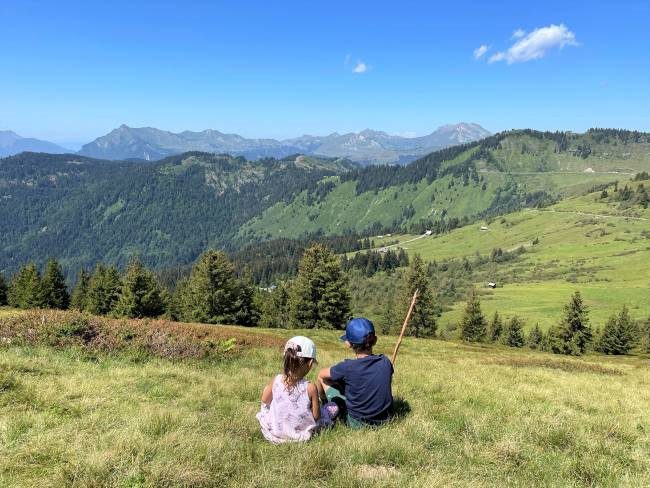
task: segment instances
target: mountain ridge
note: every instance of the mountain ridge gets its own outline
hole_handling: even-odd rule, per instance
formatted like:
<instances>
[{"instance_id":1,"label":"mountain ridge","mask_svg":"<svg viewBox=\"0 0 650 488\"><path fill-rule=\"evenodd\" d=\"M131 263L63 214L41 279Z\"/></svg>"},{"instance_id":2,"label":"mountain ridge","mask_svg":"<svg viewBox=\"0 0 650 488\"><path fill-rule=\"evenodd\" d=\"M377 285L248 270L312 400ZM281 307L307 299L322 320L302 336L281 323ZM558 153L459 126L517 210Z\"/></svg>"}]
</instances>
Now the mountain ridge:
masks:
<instances>
[{"instance_id":1,"label":"mountain ridge","mask_svg":"<svg viewBox=\"0 0 650 488\"><path fill-rule=\"evenodd\" d=\"M10 156L24 152L43 152L55 154L60 154L74 152L69 150L51 142L34 138L29 138L23 137L10 130L0 131L0 157L5 157Z\"/></svg>"},{"instance_id":2,"label":"mountain ridge","mask_svg":"<svg viewBox=\"0 0 650 488\"><path fill-rule=\"evenodd\" d=\"M318 156L346 158L362 164L404 164L433 151L449 146L477 140L492 134L476 123L445 124L430 134L421 137L407 138L369 129L354 133L341 134L334 132L326 136L304 135L294 138L280 140L264 138L245 138L237 134L230 134L211 129L196 132L186 131L175 133L151 127L130 127L125 124L81 147L79 154L91 157L116 160L131 159L158 160L171 155L192 151L223 153L254 159L269 157L281 158L297 153Z\"/></svg>"}]
</instances>

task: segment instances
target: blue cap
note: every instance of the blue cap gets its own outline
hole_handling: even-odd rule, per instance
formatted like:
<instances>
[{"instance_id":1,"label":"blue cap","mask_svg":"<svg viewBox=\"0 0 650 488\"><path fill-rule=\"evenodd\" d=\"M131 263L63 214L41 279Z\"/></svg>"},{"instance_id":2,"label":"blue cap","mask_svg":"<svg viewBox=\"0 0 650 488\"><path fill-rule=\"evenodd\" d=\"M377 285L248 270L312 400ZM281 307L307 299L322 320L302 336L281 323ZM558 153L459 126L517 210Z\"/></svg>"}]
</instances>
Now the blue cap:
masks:
<instances>
[{"instance_id":1,"label":"blue cap","mask_svg":"<svg viewBox=\"0 0 650 488\"><path fill-rule=\"evenodd\" d=\"M352 318L347 324L345 334L339 338L342 340L350 342L352 344L363 344L368 335L376 333L375 332L374 326L371 321L366 318Z\"/></svg>"}]
</instances>

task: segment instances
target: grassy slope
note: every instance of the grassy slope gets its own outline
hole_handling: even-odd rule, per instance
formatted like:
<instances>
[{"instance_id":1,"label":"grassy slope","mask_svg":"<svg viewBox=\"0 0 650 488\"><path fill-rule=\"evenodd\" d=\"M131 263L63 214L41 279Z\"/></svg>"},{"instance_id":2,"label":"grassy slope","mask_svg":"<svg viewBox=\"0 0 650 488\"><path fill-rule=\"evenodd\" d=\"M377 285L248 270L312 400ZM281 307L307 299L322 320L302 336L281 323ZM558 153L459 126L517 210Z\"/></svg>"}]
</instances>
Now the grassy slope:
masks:
<instances>
[{"instance_id":1,"label":"grassy slope","mask_svg":"<svg viewBox=\"0 0 650 488\"><path fill-rule=\"evenodd\" d=\"M508 178L513 178L522 188L529 192L545 189L554 193L568 195L583 192L597 184L617 180L617 175L580 173L570 174L508 175L497 173L483 173L486 183L486 191L474 183L464 187L461 180L446 176L429 184L425 181L391 187L376 193L369 191L356 196L354 181L337 185L321 202L307 205L307 196L304 192L290 203L278 203L244 225L239 232L240 236L251 239L256 236L269 238L282 237L296 237L321 230L328 234L337 234L349 229L362 231L377 222L388 226L400 218L404 209L411 204L416 211L410 221L417 221L423 218L440 218L445 210L448 217L459 217L475 215L489 207L499 186L505 183ZM453 179L454 185L449 187Z\"/></svg>"},{"instance_id":2,"label":"grassy slope","mask_svg":"<svg viewBox=\"0 0 650 488\"><path fill-rule=\"evenodd\" d=\"M392 424L376 431L349 431L340 427L303 445L272 446L262 439L254 416L259 407L258 399L263 383L280 370L279 350L251 349L241 357L220 363L154 360L136 363L120 357L91 357L72 351L1 346L0 364L0 486L25 487L147 487L370 486L645 486L650 484L650 423L647 415L650 375L646 359L590 357L579 360L500 348L469 347L458 343L405 339L394 379L394 394L407 403L411 411ZM282 338L302 332L316 339L322 366L348 357L333 332L280 331ZM388 353L395 338L381 338L379 352Z\"/></svg>"},{"instance_id":3,"label":"grassy slope","mask_svg":"<svg viewBox=\"0 0 650 488\"><path fill-rule=\"evenodd\" d=\"M500 287L495 290L484 290L483 309L490 317L496 309L503 315L510 316L516 314L526 318L529 326L538 323L545 328L556 322L569 296L576 290L580 290L591 309L591 316L595 325L602 325L607 317L626 303L635 317L650 316L650 243L647 236L650 231L650 210L634 209L621 210L617 204L595 201L597 193L567 199L547 209L520 211L487 224L489 231L480 231L480 223L455 230L448 234L416 240L403 245L411 253L420 253L426 261L472 256L477 252L487 256L496 246L508 251L524 244L528 250L517 263L506 265L508 281L501 281L495 277ZM441 324L456 322L460 316L463 303L459 303L454 310L443 315ZM403 242L416 236L398 236ZM541 243L532 247L532 241L538 237ZM632 216L639 220L626 219Z\"/></svg>"}]
</instances>

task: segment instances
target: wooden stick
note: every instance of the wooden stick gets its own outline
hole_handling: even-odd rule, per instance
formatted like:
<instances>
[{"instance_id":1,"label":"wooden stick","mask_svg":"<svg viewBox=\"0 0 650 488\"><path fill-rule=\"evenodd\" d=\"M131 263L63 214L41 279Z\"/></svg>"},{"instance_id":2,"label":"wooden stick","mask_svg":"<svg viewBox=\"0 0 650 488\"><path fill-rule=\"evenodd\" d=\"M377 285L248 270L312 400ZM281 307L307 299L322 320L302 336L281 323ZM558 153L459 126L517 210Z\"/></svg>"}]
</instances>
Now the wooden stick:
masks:
<instances>
[{"instance_id":1,"label":"wooden stick","mask_svg":"<svg viewBox=\"0 0 650 488\"><path fill-rule=\"evenodd\" d=\"M418 296L419 290L416 289L411 302L409 308L402 326L400 334L393 353L391 361L393 365L395 364L398 351L402 341L407 326Z\"/></svg>"}]
</instances>

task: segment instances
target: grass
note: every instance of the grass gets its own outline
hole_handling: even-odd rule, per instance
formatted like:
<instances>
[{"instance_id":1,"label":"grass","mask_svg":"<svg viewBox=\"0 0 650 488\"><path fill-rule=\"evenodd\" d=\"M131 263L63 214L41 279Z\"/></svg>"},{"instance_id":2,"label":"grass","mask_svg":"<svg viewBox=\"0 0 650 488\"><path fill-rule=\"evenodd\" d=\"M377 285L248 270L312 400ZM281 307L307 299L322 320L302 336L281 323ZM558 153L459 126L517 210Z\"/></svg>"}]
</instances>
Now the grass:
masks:
<instances>
[{"instance_id":1,"label":"grass","mask_svg":"<svg viewBox=\"0 0 650 488\"><path fill-rule=\"evenodd\" d=\"M496 267L493 275L481 275L485 280L475 284L483 289L482 306L486 315L491 316L496 309L504 316L518 315L527 320L527 328L539 323L542 329L556 323L560 316L564 305L574 291L580 290L590 308L593 325L602 326L609 316L626 304L635 318L650 317L650 303L648 291L650 283L650 209L622 209L616 204L603 202L597 199L598 192L565 199L553 206L541 210L527 209L492 221L473 224L442 235L412 240L416 236L402 235L375 240L377 247L388 241L399 240L408 253L421 255L425 261L472 258L478 253L488 256L494 247L511 251L523 245L527 250L520 259ZM442 327L458 323L464 303L458 301L452 310L443 314L439 322ZM499 286L494 290L484 289L486 281L495 281ZM488 230L481 230L481 226L486 226ZM532 245L536 238L539 244Z\"/></svg>"},{"instance_id":2,"label":"grass","mask_svg":"<svg viewBox=\"0 0 650 488\"><path fill-rule=\"evenodd\" d=\"M565 358L526 351L405 338L394 377L394 394L399 398L403 416L380 430L350 431L340 426L303 445L272 446L263 439L254 416L259 407L258 397L265 382L280 370L280 348L251 345L235 355L218 361L196 360L133 359L120 354L95 355L91 360L77 349L34 346L2 346L0 357L0 486L25 487L128 487L391 486L647 486L650 482L650 421L646 410L650 400L648 360L636 358ZM348 356L332 331L265 331L283 340L300 332L316 339L321 365L327 366ZM393 337L380 339L378 352L388 353L394 342Z\"/></svg>"}]
</instances>

